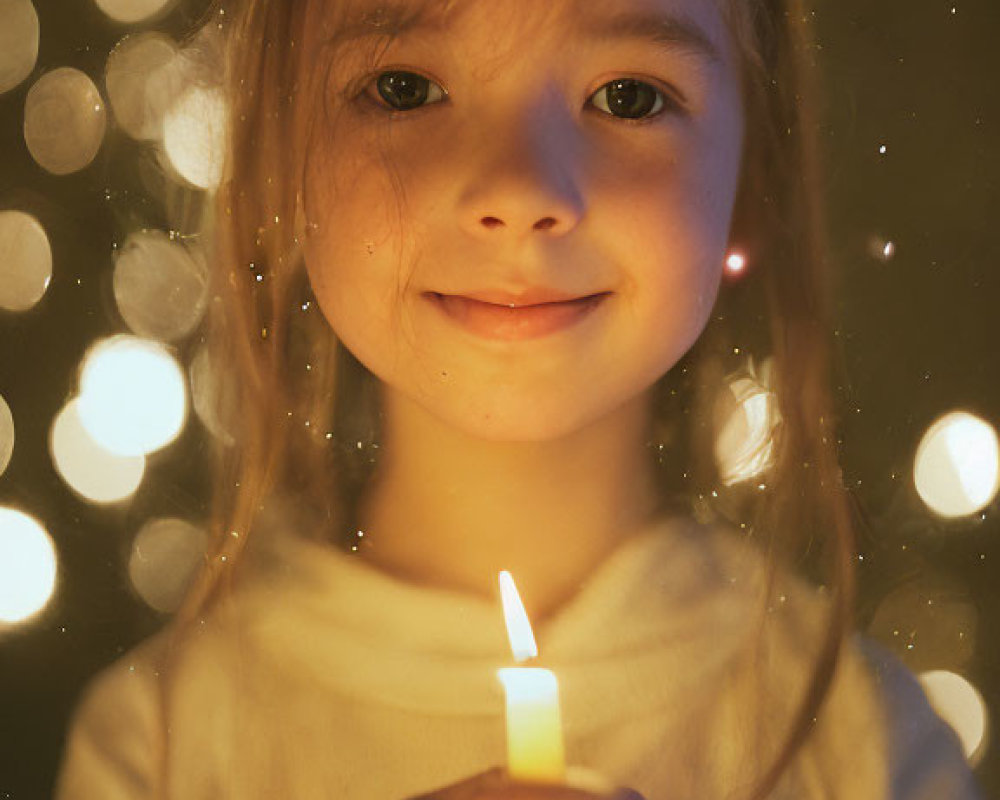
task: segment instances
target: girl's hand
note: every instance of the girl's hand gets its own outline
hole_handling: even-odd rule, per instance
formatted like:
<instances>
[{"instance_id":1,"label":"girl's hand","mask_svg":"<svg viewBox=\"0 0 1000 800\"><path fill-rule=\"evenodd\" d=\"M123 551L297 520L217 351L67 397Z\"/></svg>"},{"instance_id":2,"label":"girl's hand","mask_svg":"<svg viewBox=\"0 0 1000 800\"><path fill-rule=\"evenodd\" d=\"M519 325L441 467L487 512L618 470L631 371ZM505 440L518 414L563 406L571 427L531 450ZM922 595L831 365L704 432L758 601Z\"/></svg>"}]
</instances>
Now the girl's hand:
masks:
<instances>
[{"instance_id":1,"label":"girl's hand","mask_svg":"<svg viewBox=\"0 0 1000 800\"><path fill-rule=\"evenodd\" d=\"M624 787L608 793L596 793L587 789L558 785L516 782L508 778L504 769L498 767L452 785L409 800L645 800L638 792Z\"/></svg>"}]
</instances>

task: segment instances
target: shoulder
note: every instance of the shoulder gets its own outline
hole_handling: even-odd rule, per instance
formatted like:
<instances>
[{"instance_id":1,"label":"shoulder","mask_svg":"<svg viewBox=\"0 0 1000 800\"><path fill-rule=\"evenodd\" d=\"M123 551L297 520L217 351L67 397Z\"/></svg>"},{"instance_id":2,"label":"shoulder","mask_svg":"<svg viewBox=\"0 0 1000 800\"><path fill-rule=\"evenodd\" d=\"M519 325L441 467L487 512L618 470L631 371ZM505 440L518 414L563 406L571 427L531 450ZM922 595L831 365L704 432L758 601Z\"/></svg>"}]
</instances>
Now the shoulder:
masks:
<instances>
[{"instance_id":1,"label":"shoulder","mask_svg":"<svg viewBox=\"0 0 1000 800\"><path fill-rule=\"evenodd\" d=\"M158 690L160 667L165 650L163 636L155 636L103 670L88 685L72 717L56 788L57 800L84 800L98 796L112 800L145 798L151 793L151 769L159 735Z\"/></svg>"},{"instance_id":2,"label":"shoulder","mask_svg":"<svg viewBox=\"0 0 1000 800\"><path fill-rule=\"evenodd\" d=\"M932 709L917 679L891 652L868 637L858 635L855 639L856 648L863 657L872 676L885 712L888 732L892 798L896 800L932 800L945 797L956 800L978 800L981 795L964 757L960 743L951 729Z\"/></svg>"}]
</instances>

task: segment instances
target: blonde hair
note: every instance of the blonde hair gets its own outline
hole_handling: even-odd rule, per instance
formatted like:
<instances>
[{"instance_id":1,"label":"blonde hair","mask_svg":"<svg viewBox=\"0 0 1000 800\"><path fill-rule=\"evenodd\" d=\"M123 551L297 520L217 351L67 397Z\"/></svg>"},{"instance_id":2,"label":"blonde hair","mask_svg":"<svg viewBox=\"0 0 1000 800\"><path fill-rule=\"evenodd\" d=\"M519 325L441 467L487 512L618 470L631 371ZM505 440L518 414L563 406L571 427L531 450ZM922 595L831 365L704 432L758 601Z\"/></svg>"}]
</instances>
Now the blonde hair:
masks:
<instances>
[{"instance_id":1,"label":"blonde hair","mask_svg":"<svg viewBox=\"0 0 1000 800\"><path fill-rule=\"evenodd\" d=\"M730 237L745 249L753 266L746 279L723 288L706 331L692 349L656 386L657 430L677 466L663 476L664 495L697 503L700 509L746 520L768 553L771 579L778 565L821 543L834 600L827 630L808 687L779 755L762 775L750 798L763 798L774 788L806 739L831 684L842 642L851 625L854 587L851 506L838 469L830 377L835 366L830 323L831 278L823 239L821 186L816 148L809 19L799 0L720 0L741 59L747 120L743 170ZM264 497L277 487L293 491L321 510L331 525L316 536L343 530L351 516L350 504L371 465L346 455L377 436L373 379L342 347L310 298L300 258L296 213L308 148L289 144L309 141L309 102L298 102L308 73L303 44L309 3L292 0L242 0L228 4L227 77L232 131L225 179L215 199L214 305L207 334L216 363L225 363L235 412L227 415L235 445L216 449L211 548L206 565L174 622L175 639L213 603L224 597ZM773 356L774 390L783 422L774 437L775 458L766 493L732 489L715 502L710 495L720 484L712 452L711 407L733 348Z\"/></svg>"}]
</instances>

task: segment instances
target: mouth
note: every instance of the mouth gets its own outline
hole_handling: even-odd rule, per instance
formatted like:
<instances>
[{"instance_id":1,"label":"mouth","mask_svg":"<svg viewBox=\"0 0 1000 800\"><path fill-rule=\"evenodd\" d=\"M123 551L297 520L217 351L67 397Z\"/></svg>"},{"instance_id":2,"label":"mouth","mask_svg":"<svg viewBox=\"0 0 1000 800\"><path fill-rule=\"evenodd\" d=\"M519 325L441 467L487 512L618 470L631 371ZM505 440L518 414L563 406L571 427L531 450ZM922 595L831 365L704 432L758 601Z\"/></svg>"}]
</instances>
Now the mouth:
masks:
<instances>
[{"instance_id":1,"label":"mouth","mask_svg":"<svg viewBox=\"0 0 1000 800\"><path fill-rule=\"evenodd\" d=\"M516 341L541 337L567 329L586 319L612 292L606 292L553 300L551 291L542 302L535 297L503 295L494 292L488 301L482 292L475 297L430 292L425 294L447 318L464 329L483 338Z\"/></svg>"}]
</instances>

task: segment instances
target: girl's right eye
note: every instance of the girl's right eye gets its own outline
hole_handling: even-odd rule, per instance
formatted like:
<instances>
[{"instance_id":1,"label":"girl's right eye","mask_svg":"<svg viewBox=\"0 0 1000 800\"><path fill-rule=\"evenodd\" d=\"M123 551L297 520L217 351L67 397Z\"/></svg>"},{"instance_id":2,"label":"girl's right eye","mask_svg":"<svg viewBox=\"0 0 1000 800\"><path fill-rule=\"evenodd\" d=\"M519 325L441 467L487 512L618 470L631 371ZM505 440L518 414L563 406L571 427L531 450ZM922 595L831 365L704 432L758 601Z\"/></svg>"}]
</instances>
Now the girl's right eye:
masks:
<instances>
[{"instance_id":1,"label":"girl's right eye","mask_svg":"<svg viewBox=\"0 0 1000 800\"><path fill-rule=\"evenodd\" d=\"M427 78L411 72L395 70L379 73L375 78L374 85L380 97L393 111L410 111L428 103L439 102L447 95L439 85Z\"/></svg>"}]
</instances>

